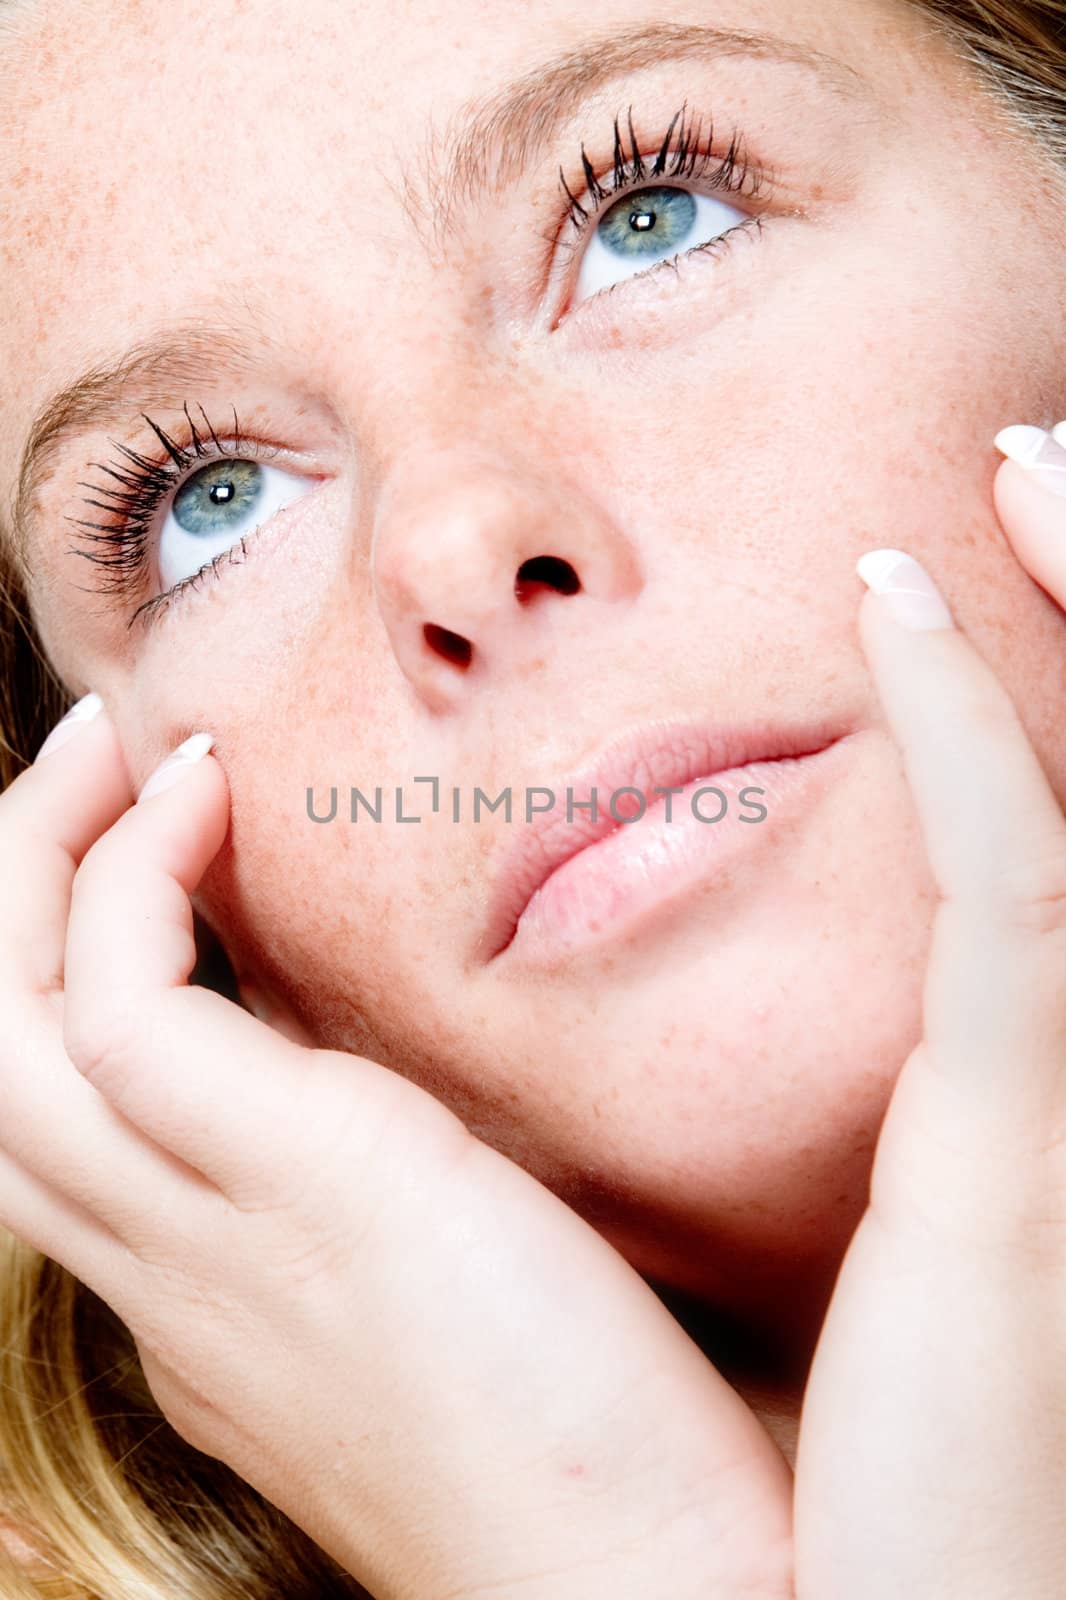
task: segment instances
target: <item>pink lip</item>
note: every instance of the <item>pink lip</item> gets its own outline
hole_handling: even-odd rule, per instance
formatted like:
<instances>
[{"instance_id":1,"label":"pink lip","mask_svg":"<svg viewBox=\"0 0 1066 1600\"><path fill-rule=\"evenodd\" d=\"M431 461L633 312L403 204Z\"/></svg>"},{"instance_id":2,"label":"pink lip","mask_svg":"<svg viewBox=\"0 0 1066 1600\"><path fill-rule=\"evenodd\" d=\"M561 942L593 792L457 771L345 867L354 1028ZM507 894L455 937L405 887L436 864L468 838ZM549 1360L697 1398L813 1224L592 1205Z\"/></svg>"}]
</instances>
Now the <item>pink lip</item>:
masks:
<instances>
[{"instance_id":1,"label":"pink lip","mask_svg":"<svg viewBox=\"0 0 1066 1600\"><path fill-rule=\"evenodd\" d=\"M560 870L579 853L602 862L607 873L640 847L632 841L658 839L660 857L693 852L692 827L673 826L694 790L728 776L733 782L721 784L735 813L737 790L765 783L772 794L774 780L784 779L785 790L795 788L794 776L808 765L798 758L818 755L845 737L849 730L838 720L824 719L788 726L764 723L723 726L657 720L613 741L592 763L572 775L541 780L555 796L554 808L525 821L525 789L515 789L514 835L493 885L484 946L491 962L511 946L534 900L537 943L550 942L551 904L566 922L567 898L560 892L550 896L540 891L580 882L576 869ZM646 806L645 814L628 825L616 819L610 808L612 794L630 788L640 791ZM701 836L755 835L749 811L747 824L695 825ZM638 796L629 794L615 798L615 808L622 817L640 812ZM598 883L599 898L609 916L618 896L602 881ZM669 861L661 859L653 875L658 881L670 878ZM702 802L710 818L721 805L715 795ZM579 802L588 802L596 790L597 815L578 808ZM655 790L680 787L686 791L668 798ZM606 846L600 842L621 832L626 837ZM654 896L656 884L645 885L644 900ZM572 819L567 816L567 790L573 797ZM667 804L674 808L669 825L664 823ZM744 805L768 804L760 796Z\"/></svg>"}]
</instances>

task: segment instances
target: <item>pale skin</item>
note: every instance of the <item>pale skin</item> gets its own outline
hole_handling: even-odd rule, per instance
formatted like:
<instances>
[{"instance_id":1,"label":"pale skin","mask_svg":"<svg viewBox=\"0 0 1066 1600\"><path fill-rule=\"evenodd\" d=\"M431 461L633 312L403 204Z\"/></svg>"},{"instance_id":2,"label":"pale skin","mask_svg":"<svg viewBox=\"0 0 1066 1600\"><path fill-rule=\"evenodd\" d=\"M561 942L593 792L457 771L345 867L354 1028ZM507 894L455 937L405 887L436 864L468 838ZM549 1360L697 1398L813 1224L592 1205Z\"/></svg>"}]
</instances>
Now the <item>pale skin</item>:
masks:
<instances>
[{"instance_id":1,"label":"pale skin","mask_svg":"<svg viewBox=\"0 0 1066 1600\"><path fill-rule=\"evenodd\" d=\"M1018 1377L1008 1357L1022 1330L979 1350L967 1306L1020 1303L1049 1351L1057 1345L1049 1252L1004 1250L1003 1239L1053 1239L1063 1184L1033 1153L1032 1099L960 1120L923 1098L922 987L938 903L936 826L982 761L1016 787L974 786L976 837L995 838L1019 807L1039 814L1053 899L1066 760L1057 712L1066 683L1053 526L996 465L990 438L1003 423L1061 414L1062 216L1051 171L1012 138L897 4L716 6L715 24L787 33L862 74L862 108L769 61L686 59L625 76L438 257L426 252L383 151L421 147L410 108L440 129L462 101L588 35L566 8L411 11L232 9L115 8L107 30L70 27L76 8L19 9L1 94L3 272L17 313L1 331L0 482L11 489L29 417L73 370L204 301L267 310L273 341L249 378L204 371L125 396L106 425L67 443L34 502L33 602L43 641L73 692L99 691L108 713L4 795L6 879L18 883L6 1006L77 1110L57 1119L41 1079L12 1081L3 1217L99 1289L137 1332L158 1399L201 1447L223 1455L388 1595L442 1591L508 1585L556 1560L576 1587L586 1560L619 1582L758 1583L767 1596L871 1593L887 1520L910 1531L887 1597L935 1568L946 1520L917 1503L914 1461L935 1483L998 1455L1018 1414L1055 1415L1051 1360ZM575 962L544 986L487 969L474 939L499 835L462 828L351 832L300 825L304 782L441 768L492 788L586 757L608 734L650 715L796 713L827 701L856 731L853 764L782 849L745 860L664 927ZM557 166L603 135L628 103L653 153L682 98L743 129L786 183L733 254L627 284L549 328L533 258L557 220ZM138 632L68 552L90 460L117 462L109 438L149 446L142 408L172 427L184 399L278 447L304 494L248 558ZM479 1445L509 1442L545 1545L515 1549L512 1524L470 1551L443 1502L405 1529L396 1497L408 1484L379 1438L348 1453L344 1530L313 1467L351 1370L379 1361L380 1421L404 1427L398 1373L423 1362L425 1389L447 1411L462 1390L453 1365L396 1330L417 1321L394 1275L395 1237L315 1235L316 1219L365 1216L380 1195L303 1128L377 1129L396 1107L376 1170L418 1172L401 1247L415 1297L438 1272L472 1376L468 1444L441 1427L450 1482L467 1460L470 1494L487 1493ZM998 961L979 976L959 930L943 986L961 1040L974 989L1001 1023L997 1061L1033 1060L1054 1116L1050 1062L1022 1025L1053 1039L1060 932L1015 940L1015 904L989 892L984 849L958 865ZM437 1234L463 1208L511 1222L481 1248L536 1306L530 1364L560 1399L563 1432L534 1435L534 1405L494 1411L481 1378L497 1323ZM858 555L901 544L934 572L963 631L897 648L856 613ZM892 1357L874 1336L927 1310L926 1283L943 1283L964 1231L975 1266L932 1349L891 1378L893 1436L848 1402L876 1390ZM662 1312L637 1273L688 1291L749 1329L773 1358L727 1385ZM292 1013L289 1040L187 984L189 894L220 930L242 975ZM283 1329L258 1315L254 1393L225 1367L234 1325L202 1311L224 1288L243 1328L280 1282L234 1264L283 1261L291 1306L294 1252L332 1264ZM521 559L551 547L588 581L513 622L499 548ZM1025 725L977 715L947 774L927 720L960 683L1013 698ZM306 1438L269 1413L292 1329L318 1328L333 1358L307 1359ZM997 1473L960 1484L959 1502L988 1534L988 1572L1019 1541ZM218 741L176 794L128 809L158 757L198 727ZM980 1441L938 1442L918 1390L982 1397ZM461 678L412 645L422 618L473 639L486 670ZM634 1462L608 1496L561 1496L558 1469ZM82 877L86 1011L71 999L70 882ZM80 1193L96 1225L72 1228L61 1128L78 1120ZM872 1442L904 1470L900 1504L853 1469ZM875 1223L865 1221L871 1158L889 1101L894 1115ZM102 1049L117 996L153 1039L131 1026L125 1071ZM203 1234L203 1207L235 1224L209 1267L180 1248ZM843 1254L854 1234L819 1364L805 1372ZM253 1101L284 1147L270 1164L246 1120ZM661 13L613 4L596 17L606 34ZM1056 1499L1050 1435L1032 1548ZM797 1418L806 1385L812 1401L799 1455L777 1416ZM381 1317L358 1345L346 1293ZM146 915L178 930L171 944L132 937ZM266 1209L257 1249L238 1228L248 1202ZM204 1118L209 1084L242 1114ZM294 1117L290 1097L315 1094L329 1112ZM848 1503L854 1548L825 1521ZM547 1277L512 1248L527 1228ZM309 1465L295 1480L264 1464L294 1455ZM66 962L67 992L32 998ZM173 97L136 89L165 67ZM96 1117L98 1162L84 1164L87 1119ZM559 1370L544 1376L543 1347L556 1329ZM1033 1388L996 1387L989 1361ZM351 1550L353 1503L371 1508ZM123 106L121 141L99 105ZM61 130L47 75L65 87ZM288 117L265 113L284 82ZM919 1213L904 1175L925 1180Z\"/></svg>"},{"instance_id":2,"label":"pale skin","mask_svg":"<svg viewBox=\"0 0 1066 1600\"><path fill-rule=\"evenodd\" d=\"M758 1420L617 1251L544 1186L478 1138L428 1092L368 1060L314 1046L287 1015L274 1028L188 978L195 962L191 899L229 827L229 788L211 754L170 765L170 786L134 797L114 725L102 709L85 725L76 719L0 797L0 860L12 906L3 959L7 1116L0 1159L0 1214L10 1227L92 1285L133 1330L146 1376L163 1413L192 1445L225 1461L309 1532L381 1600L659 1593L811 1600L917 1593L1050 1600L1061 1592L1066 1458L1062 1382L1066 1116L1061 1082L1066 1033L1066 819L1007 693L948 613L914 627L891 608L892 586L862 601L860 635L917 803L939 894L920 1041L903 1066L877 1146L869 1204L845 1256L807 1384L795 1474ZM1066 607L1065 506L1009 464L997 486L1004 524L1034 576Z\"/></svg>"}]
</instances>

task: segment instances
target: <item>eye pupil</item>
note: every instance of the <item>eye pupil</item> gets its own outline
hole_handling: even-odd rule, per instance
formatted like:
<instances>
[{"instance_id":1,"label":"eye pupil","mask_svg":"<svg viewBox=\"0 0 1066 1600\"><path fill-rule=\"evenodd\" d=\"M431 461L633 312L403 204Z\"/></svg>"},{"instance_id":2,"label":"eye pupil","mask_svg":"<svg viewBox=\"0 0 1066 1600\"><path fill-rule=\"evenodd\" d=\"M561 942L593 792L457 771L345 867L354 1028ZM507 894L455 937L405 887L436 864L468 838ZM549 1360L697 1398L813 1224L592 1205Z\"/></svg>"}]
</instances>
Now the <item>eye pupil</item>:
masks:
<instances>
[{"instance_id":1,"label":"eye pupil","mask_svg":"<svg viewBox=\"0 0 1066 1600\"><path fill-rule=\"evenodd\" d=\"M600 221L596 234L604 248L622 257L629 257L646 264L654 253L682 249L697 221L697 201L690 192L665 185L652 185L637 193L623 196L610 207Z\"/></svg>"},{"instance_id":2,"label":"eye pupil","mask_svg":"<svg viewBox=\"0 0 1066 1600\"><path fill-rule=\"evenodd\" d=\"M262 469L254 459L218 460L199 470L182 485L175 496L172 508L176 523L186 533L200 537L213 537L221 534L243 515L251 514L265 492L265 483ZM221 520L213 518L213 510L233 507L235 518Z\"/></svg>"}]
</instances>

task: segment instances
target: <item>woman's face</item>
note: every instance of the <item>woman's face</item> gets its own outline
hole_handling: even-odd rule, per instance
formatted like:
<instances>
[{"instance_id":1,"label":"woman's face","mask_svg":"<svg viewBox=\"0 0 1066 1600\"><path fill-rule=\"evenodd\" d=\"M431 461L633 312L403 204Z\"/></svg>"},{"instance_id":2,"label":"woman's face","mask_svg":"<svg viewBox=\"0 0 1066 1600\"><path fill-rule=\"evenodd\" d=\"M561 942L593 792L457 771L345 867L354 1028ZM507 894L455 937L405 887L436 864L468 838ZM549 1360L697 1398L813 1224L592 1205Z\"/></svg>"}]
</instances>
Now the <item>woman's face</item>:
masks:
<instances>
[{"instance_id":1,"label":"woman's face","mask_svg":"<svg viewBox=\"0 0 1066 1600\"><path fill-rule=\"evenodd\" d=\"M880 1116L916 1030L933 892L907 787L858 644L856 558L874 546L904 547L925 563L1016 698L1060 794L1066 795L1066 649L1060 613L1010 556L991 504L997 428L1066 414L1063 216L1053 177L909 8L895 0L599 0L594 17L559 0L284 6L265 0L94 0L93 6L15 2L0 47L0 241L6 314L0 336L0 493L13 507L24 448L38 446L18 511L41 638L72 693L99 690L118 725L135 782L190 731L211 730L232 791L232 831L197 898L242 972L286 996L325 1045L366 1053L428 1086L478 1132L554 1186L649 1274L749 1310L831 1266L857 1220ZM696 851L666 876L628 825L624 861L588 858L532 907L505 951L493 937L505 859L526 838L526 791L553 790L558 840L577 840L560 783L638 729L681 723L691 778L719 768L701 734L758 727L758 755L833 745L819 761L762 774L764 824L660 828L658 852ZM91 541L139 511L143 547ZM215 567L160 607L143 604L218 556ZM617 117L619 176L638 202L611 210ZM511 787L514 815L472 806ZM674 783L652 759L629 783ZM63 416L44 408L85 372ZM721 246L667 260L746 223ZM348 809L353 784L383 810ZM154 510L132 501L156 483Z\"/></svg>"}]
</instances>

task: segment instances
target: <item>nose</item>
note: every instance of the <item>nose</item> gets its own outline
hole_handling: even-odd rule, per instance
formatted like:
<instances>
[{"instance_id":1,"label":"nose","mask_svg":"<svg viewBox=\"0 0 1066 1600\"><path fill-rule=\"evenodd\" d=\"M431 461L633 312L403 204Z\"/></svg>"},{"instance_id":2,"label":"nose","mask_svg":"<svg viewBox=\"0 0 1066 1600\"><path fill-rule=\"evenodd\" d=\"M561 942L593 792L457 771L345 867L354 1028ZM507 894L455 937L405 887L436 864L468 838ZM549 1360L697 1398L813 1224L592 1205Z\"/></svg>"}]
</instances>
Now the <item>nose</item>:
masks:
<instances>
[{"instance_id":1,"label":"nose","mask_svg":"<svg viewBox=\"0 0 1066 1600\"><path fill-rule=\"evenodd\" d=\"M632 601L644 584L635 545L609 515L569 479L564 482L516 456L458 447L406 453L395 462L378 495L371 545L371 564L376 600L396 658L407 680L431 710L457 707L480 681L522 676L547 659L550 649L579 649L590 659L597 653L596 613Z\"/></svg>"}]
</instances>

